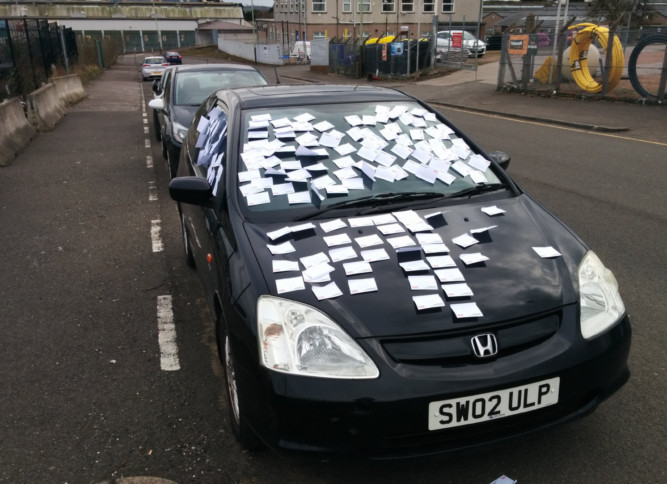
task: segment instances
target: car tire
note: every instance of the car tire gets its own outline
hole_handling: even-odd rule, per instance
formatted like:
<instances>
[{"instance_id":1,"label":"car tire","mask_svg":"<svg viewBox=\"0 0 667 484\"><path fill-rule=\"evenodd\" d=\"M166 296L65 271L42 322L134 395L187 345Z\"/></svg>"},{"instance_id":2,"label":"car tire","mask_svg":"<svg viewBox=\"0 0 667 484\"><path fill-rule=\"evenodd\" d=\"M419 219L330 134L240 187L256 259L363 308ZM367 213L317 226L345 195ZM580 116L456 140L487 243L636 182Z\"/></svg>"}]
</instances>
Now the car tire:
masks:
<instances>
[{"instance_id":1,"label":"car tire","mask_svg":"<svg viewBox=\"0 0 667 484\"><path fill-rule=\"evenodd\" d=\"M186 226L184 216L181 211L180 218L181 216L182 233L185 261L188 266L195 269L195 261L191 246L189 233Z\"/></svg>"},{"instance_id":2,"label":"car tire","mask_svg":"<svg viewBox=\"0 0 667 484\"><path fill-rule=\"evenodd\" d=\"M244 450L257 450L262 447L261 442L254 432L250 428L245 419L245 411L243 386L239 380L235 367L235 362L232 344L227 330L219 324L218 334L222 341L219 341L219 348L221 351L221 359L224 371L225 387L225 391L227 399L230 422L234 436Z\"/></svg>"},{"instance_id":3,"label":"car tire","mask_svg":"<svg viewBox=\"0 0 667 484\"><path fill-rule=\"evenodd\" d=\"M161 130L161 128L158 115L156 111L153 111L153 127L154 135L157 141L161 141L162 137Z\"/></svg>"}]
</instances>

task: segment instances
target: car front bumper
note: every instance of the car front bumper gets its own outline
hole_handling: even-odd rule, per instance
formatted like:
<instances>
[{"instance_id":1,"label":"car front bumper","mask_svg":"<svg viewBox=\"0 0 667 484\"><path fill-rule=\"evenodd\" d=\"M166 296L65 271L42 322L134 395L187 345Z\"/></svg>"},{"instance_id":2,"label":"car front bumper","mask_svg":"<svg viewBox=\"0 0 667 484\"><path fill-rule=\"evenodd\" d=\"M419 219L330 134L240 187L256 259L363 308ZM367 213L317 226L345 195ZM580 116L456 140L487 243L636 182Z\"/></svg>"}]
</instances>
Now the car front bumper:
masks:
<instances>
[{"instance_id":1,"label":"car front bumper","mask_svg":"<svg viewBox=\"0 0 667 484\"><path fill-rule=\"evenodd\" d=\"M631 338L631 327L627 316L611 330L588 343L579 337L573 345L560 333L536 347L494 362L473 366L432 369L380 365L381 377L375 380L334 380L288 376L262 369L260 392L252 398L249 423L268 446L279 452L302 458L328 459L340 456L380 459L424 456L489 446L563 423L590 413L604 400L622 386L630 378L627 363ZM428 411L430 402L500 390L553 377L561 378L558 404L525 413L442 430L428 431Z\"/></svg>"}]
</instances>

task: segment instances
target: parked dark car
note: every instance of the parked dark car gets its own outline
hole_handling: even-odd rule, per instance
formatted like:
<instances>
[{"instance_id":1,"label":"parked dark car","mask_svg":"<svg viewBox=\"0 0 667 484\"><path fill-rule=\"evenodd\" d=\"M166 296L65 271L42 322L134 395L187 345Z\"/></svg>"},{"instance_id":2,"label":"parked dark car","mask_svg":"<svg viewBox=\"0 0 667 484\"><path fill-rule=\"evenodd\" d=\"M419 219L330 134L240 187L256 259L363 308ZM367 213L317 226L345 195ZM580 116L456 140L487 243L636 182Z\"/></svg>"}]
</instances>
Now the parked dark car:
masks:
<instances>
[{"instance_id":1,"label":"parked dark car","mask_svg":"<svg viewBox=\"0 0 667 484\"><path fill-rule=\"evenodd\" d=\"M178 52L174 51L167 51L164 56L167 61L170 65L181 65L182 63L182 57Z\"/></svg>"},{"instance_id":2,"label":"parked dark car","mask_svg":"<svg viewBox=\"0 0 667 484\"><path fill-rule=\"evenodd\" d=\"M175 66L167 68L161 82L153 84L157 97L150 101L149 105L153 110L154 122L159 124L160 138L162 142L162 155L168 162L172 178L176 173L182 141L191 122L197 108L210 93L217 90L244 86L265 85L269 83L266 79L255 67L238 64L198 64Z\"/></svg>"},{"instance_id":3,"label":"parked dark car","mask_svg":"<svg viewBox=\"0 0 667 484\"><path fill-rule=\"evenodd\" d=\"M490 35L485 38L485 42L487 47L487 50L492 51L501 50L502 44L502 34L493 34L495 35Z\"/></svg>"},{"instance_id":4,"label":"parked dark car","mask_svg":"<svg viewBox=\"0 0 667 484\"><path fill-rule=\"evenodd\" d=\"M505 171L510 158L500 152L488 155L438 112L406 94L376 86L273 86L217 91L202 103L185 138L177 179L170 180L170 196L179 203L186 260L197 268L215 321L220 360L224 366L232 429L244 448L262 443L285 453L322 458L343 455L380 458L426 455L498 443L586 415L627 381L631 327L613 275L572 231L514 183Z\"/></svg>"}]
</instances>

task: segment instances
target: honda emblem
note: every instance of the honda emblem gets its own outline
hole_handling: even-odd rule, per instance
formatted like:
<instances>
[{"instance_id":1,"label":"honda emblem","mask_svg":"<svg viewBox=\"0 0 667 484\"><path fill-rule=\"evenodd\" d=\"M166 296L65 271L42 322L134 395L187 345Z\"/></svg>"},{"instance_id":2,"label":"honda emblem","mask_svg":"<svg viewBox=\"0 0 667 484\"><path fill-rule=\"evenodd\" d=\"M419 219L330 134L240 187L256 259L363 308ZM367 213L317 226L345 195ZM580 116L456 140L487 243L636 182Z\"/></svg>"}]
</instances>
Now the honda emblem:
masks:
<instances>
[{"instance_id":1,"label":"honda emblem","mask_svg":"<svg viewBox=\"0 0 667 484\"><path fill-rule=\"evenodd\" d=\"M498 346L496 338L493 334L489 333L474 336L471 340L471 343L474 355L479 358L485 358L497 355L498 351Z\"/></svg>"}]
</instances>

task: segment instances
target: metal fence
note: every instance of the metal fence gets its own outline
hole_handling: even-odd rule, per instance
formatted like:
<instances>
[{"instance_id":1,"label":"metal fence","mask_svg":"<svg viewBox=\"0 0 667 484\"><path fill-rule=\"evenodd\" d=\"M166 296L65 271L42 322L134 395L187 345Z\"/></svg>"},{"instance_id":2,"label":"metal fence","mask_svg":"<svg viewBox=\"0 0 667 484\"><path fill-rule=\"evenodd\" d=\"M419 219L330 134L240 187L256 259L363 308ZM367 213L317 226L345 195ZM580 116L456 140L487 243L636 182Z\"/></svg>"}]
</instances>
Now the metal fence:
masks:
<instances>
[{"instance_id":1,"label":"metal fence","mask_svg":"<svg viewBox=\"0 0 667 484\"><path fill-rule=\"evenodd\" d=\"M0 80L1 98L8 98L16 96L24 96L47 82L55 67L65 67L68 58L72 62L76 62L78 58L77 47L73 32L69 29L59 26L55 23L37 19L6 19L0 21Z\"/></svg>"},{"instance_id":2,"label":"metal fence","mask_svg":"<svg viewBox=\"0 0 667 484\"><path fill-rule=\"evenodd\" d=\"M497 87L501 89L513 89L554 94L567 94L579 97L608 97L631 100L664 102L667 79L667 32L649 29L637 30L621 29L611 33L604 27L594 26L584 33L585 27L556 34L538 33L529 35L515 34L503 34L501 44L501 58Z\"/></svg>"}]
</instances>

